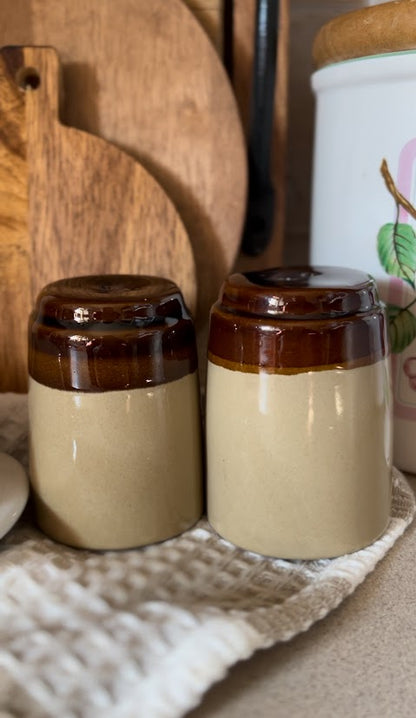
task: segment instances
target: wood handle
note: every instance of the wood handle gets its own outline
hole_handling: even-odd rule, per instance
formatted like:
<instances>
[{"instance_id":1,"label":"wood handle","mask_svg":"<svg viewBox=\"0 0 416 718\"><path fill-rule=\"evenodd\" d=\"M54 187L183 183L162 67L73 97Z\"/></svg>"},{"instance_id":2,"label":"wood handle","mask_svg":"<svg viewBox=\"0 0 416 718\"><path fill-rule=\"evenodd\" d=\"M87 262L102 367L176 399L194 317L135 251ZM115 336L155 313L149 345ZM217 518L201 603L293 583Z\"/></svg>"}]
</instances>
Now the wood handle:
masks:
<instances>
[{"instance_id":1,"label":"wood handle","mask_svg":"<svg viewBox=\"0 0 416 718\"><path fill-rule=\"evenodd\" d=\"M58 55L55 49L51 47L29 47L25 48L12 46L2 48L0 52L3 59L5 69L10 87L15 86L12 91L15 95L27 91L26 104L31 110L34 120L38 119L38 113L42 111L42 122L50 121L52 123L58 119L59 109L59 93L60 66Z\"/></svg>"},{"instance_id":2,"label":"wood handle","mask_svg":"<svg viewBox=\"0 0 416 718\"><path fill-rule=\"evenodd\" d=\"M55 49L48 47L29 47L24 49L24 64L20 73L24 79L26 75L27 89L27 97L26 101L27 111L27 121L37 123L41 113L43 126L49 124L51 129L58 120L59 112L60 86L60 67L58 55ZM31 80L35 81L33 86Z\"/></svg>"},{"instance_id":3,"label":"wood handle","mask_svg":"<svg viewBox=\"0 0 416 718\"><path fill-rule=\"evenodd\" d=\"M274 217L274 189L270 175L271 151L275 97L276 62L279 6L278 0L257 0L256 17L256 29L251 106L251 120L248 141L249 175L249 192L246 219L241 249L248 255L257 256L266 249L271 239Z\"/></svg>"}]
</instances>

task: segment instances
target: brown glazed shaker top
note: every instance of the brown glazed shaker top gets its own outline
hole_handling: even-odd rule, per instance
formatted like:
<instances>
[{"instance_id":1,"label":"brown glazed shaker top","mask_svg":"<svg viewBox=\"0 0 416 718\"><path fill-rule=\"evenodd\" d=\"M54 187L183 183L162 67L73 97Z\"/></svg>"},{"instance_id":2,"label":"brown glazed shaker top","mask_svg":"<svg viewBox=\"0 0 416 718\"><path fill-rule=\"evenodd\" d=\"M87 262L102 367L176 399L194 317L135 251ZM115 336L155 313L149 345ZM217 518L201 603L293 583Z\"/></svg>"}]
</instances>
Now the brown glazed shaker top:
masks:
<instances>
[{"instance_id":1,"label":"brown glazed shaker top","mask_svg":"<svg viewBox=\"0 0 416 718\"><path fill-rule=\"evenodd\" d=\"M39 295L29 322L29 375L37 381L52 388L92 392L99 391L130 389L157 385L178 379L196 370L197 359L194 327L178 287L169 280L151 276L129 275L100 275L76 277L60 280L46 286Z\"/></svg>"},{"instance_id":2,"label":"brown glazed shaker top","mask_svg":"<svg viewBox=\"0 0 416 718\"><path fill-rule=\"evenodd\" d=\"M314 66L318 69L330 64L356 58L416 49L416 0L397 0L377 5L363 8L337 16L322 26L315 38L313 49Z\"/></svg>"},{"instance_id":3,"label":"brown glazed shaker top","mask_svg":"<svg viewBox=\"0 0 416 718\"><path fill-rule=\"evenodd\" d=\"M231 275L222 286L219 299L211 311L208 353L210 361L233 370L256 372L263 370L271 372L292 373L309 370L359 366L373 363L388 355L387 325L384 310L379 300L375 282L370 276L361 271L334 267L301 267L267 269L262 271Z\"/></svg>"}]
</instances>

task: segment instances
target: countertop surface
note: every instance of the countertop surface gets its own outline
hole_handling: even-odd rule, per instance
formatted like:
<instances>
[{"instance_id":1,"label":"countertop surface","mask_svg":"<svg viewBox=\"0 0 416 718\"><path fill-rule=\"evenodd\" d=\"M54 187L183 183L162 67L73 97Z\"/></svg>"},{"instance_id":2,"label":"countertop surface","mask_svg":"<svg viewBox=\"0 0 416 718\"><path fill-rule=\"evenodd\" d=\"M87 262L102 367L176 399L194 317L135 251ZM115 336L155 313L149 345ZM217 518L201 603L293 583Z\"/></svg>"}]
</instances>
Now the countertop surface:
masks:
<instances>
[{"instance_id":1,"label":"countertop surface","mask_svg":"<svg viewBox=\"0 0 416 718\"><path fill-rule=\"evenodd\" d=\"M403 535L356 591L328 616L291 641L257 653L248 660L233 667L226 678L208 691L199 707L187 714L188 718L310 718L334 718L338 716L360 718L413 718L416 712L416 518ZM416 477L407 477L412 488L416 492Z\"/></svg>"}]
</instances>

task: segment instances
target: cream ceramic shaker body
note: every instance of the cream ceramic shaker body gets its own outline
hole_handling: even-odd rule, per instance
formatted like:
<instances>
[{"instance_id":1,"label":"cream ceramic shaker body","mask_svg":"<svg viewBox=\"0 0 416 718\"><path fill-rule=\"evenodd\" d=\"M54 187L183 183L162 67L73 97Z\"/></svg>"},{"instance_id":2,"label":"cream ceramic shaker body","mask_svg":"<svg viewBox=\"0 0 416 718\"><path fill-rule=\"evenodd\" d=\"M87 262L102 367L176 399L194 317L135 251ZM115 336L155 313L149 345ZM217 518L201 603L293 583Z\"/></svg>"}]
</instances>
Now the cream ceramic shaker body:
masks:
<instances>
[{"instance_id":1,"label":"cream ceramic shaker body","mask_svg":"<svg viewBox=\"0 0 416 718\"><path fill-rule=\"evenodd\" d=\"M322 264L351 265L370 273L377 281L381 297L390 307L394 410L394 463L401 469L416 473L416 147L416 6L413 0L402 0L364 8L336 17L321 28L314 43L314 59L316 70L311 79L316 98L316 110L311 229L311 263Z\"/></svg>"},{"instance_id":2,"label":"cream ceramic shaker body","mask_svg":"<svg viewBox=\"0 0 416 718\"><path fill-rule=\"evenodd\" d=\"M368 545L384 531L389 519L391 496L391 421L390 376L385 316L373 280L360 271L321 267L302 267L232 275L224 284L220 296L211 313L207 389L207 473L209 521L221 536L244 548L267 555L291 559L314 559L341 555Z\"/></svg>"},{"instance_id":3,"label":"cream ceramic shaker body","mask_svg":"<svg viewBox=\"0 0 416 718\"><path fill-rule=\"evenodd\" d=\"M201 464L199 396L194 328L177 287L170 281L154 277L126 275L104 275L61 280L49 285L40 293L29 325L29 380L30 470L38 523L50 537L73 546L95 549L119 549L149 544L178 534L196 522L201 513Z\"/></svg>"}]
</instances>

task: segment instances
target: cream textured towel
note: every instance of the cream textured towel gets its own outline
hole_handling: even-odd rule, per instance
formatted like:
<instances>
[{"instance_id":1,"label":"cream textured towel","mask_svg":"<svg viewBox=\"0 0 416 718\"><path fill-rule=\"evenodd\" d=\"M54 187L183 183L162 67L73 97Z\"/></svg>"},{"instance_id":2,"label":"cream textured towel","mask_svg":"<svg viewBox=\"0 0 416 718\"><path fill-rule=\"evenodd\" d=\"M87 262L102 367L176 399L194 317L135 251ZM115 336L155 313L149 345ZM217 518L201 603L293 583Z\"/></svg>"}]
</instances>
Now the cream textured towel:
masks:
<instances>
[{"instance_id":1,"label":"cream textured towel","mask_svg":"<svg viewBox=\"0 0 416 718\"><path fill-rule=\"evenodd\" d=\"M172 718L182 716L200 701L204 692L212 683L222 678L233 663L249 656L256 650L291 638L325 616L357 587L403 532L415 513L415 499L404 477L395 470L392 516L387 532L370 547L350 555L331 560L298 562L269 559L239 549L217 537L204 520L180 537L145 549L102 553L72 550L48 540L28 522L23 521L0 542L0 715L39 718ZM27 452L26 398L6 394L0 400L0 448L25 461Z\"/></svg>"}]
</instances>

